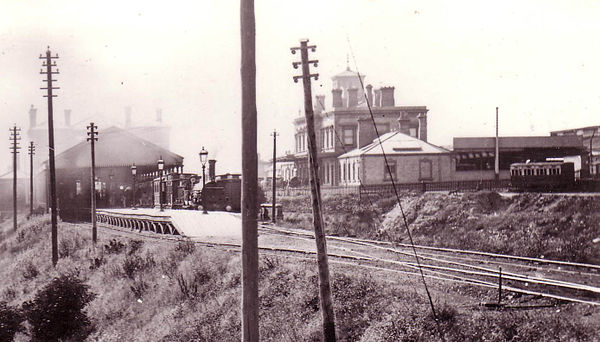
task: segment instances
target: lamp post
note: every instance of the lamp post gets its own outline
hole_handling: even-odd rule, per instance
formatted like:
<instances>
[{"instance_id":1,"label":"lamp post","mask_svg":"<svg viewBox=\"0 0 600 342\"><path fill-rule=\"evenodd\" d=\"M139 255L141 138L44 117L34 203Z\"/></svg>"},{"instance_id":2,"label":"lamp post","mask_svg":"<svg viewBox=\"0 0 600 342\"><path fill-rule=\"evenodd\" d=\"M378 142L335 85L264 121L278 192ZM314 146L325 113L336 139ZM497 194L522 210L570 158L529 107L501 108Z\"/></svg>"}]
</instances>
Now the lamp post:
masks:
<instances>
[{"instance_id":1,"label":"lamp post","mask_svg":"<svg viewBox=\"0 0 600 342\"><path fill-rule=\"evenodd\" d=\"M160 158L157 163L158 163L159 177L159 201L160 211L163 211L162 194L162 173L164 166L164 161L162 160L162 156L160 156Z\"/></svg>"},{"instance_id":2,"label":"lamp post","mask_svg":"<svg viewBox=\"0 0 600 342\"><path fill-rule=\"evenodd\" d=\"M202 178L203 184L202 193L203 195L205 184L206 184L205 179L205 167L207 160L208 155L208 151L204 149L204 145L199 153L200 160L202 165ZM206 203L204 203L204 196L202 196L202 201L203 213L206 214L208 213L206 207Z\"/></svg>"},{"instance_id":3,"label":"lamp post","mask_svg":"<svg viewBox=\"0 0 600 342\"><path fill-rule=\"evenodd\" d=\"M136 180L137 168L135 164L135 162L131 167L131 171L133 180L132 195L132 206L135 211L136 208Z\"/></svg>"}]
</instances>

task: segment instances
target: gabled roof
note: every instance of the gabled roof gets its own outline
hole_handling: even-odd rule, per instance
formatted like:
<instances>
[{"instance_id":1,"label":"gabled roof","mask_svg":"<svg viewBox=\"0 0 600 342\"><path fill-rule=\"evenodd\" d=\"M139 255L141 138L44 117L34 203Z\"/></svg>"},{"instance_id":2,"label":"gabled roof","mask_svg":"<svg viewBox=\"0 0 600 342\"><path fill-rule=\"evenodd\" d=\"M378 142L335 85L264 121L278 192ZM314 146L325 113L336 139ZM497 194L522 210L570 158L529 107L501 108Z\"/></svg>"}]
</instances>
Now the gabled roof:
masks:
<instances>
[{"instance_id":1,"label":"gabled roof","mask_svg":"<svg viewBox=\"0 0 600 342\"><path fill-rule=\"evenodd\" d=\"M99 131L98 139L95 143L95 163L96 167L120 166L129 166L134 163L139 166L150 165L155 165L161 156L166 165L183 165L183 157L124 130L113 126ZM56 156L56 168L79 168L91 166L91 157L90 142L83 141L64 152Z\"/></svg>"},{"instance_id":2,"label":"gabled roof","mask_svg":"<svg viewBox=\"0 0 600 342\"><path fill-rule=\"evenodd\" d=\"M383 155L382 148L386 155L394 156L403 155L439 154L451 153L450 151L438 146L426 142L411 136L395 131L382 135L379 139L375 139L372 143L361 148L350 151L338 157L339 158L344 158L371 155L371 156Z\"/></svg>"}]
</instances>

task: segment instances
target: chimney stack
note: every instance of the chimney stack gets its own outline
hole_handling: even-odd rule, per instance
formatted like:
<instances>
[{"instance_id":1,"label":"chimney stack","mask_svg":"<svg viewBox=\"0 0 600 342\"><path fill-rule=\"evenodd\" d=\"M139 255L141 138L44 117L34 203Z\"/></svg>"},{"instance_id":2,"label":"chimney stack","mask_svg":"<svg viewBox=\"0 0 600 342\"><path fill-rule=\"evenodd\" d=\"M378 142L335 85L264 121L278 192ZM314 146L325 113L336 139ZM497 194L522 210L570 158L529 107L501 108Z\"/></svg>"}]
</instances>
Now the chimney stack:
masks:
<instances>
[{"instance_id":1,"label":"chimney stack","mask_svg":"<svg viewBox=\"0 0 600 342\"><path fill-rule=\"evenodd\" d=\"M217 160L211 159L209 161L208 159L209 167L209 179L211 182L215 181L216 175L216 165L215 167L216 161Z\"/></svg>"},{"instance_id":2,"label":"chimney stack","mask_svg":"<svg viewBox=\"0 0 600 342\"><path fill-rule=\"evenodd\" d=\"M373 106L376 107L380 107L381 105L381 91L380 89L376 89L375 92L375 97Z\"/></svg>"},{"instance_id":3,"label":"chimney stack","mask_svg":"<svg viewBox=\"0 0 600 342\"><path fill-rule=\"evenodd\" d=\"M64 113L65 126L69 127L70 125L71 127L71 109L66 109L65 108Z\"/></svg>"},{"instance_id":4,"label":"chimney stack","mask_svg":"<svg viewBox=\"0 0 600 342\"><path fill-rule=\"evenodd\" d=\"M386 107L390 106L391 107L395 106L394 95L394 87L382 87L381 90L381 105L382 107Z\"/></svg>"},{"instance_id":5,"label":"chimney stack","mask_svg":"<svg viewBox=\"0 0 600 342\"><path fill-rule=\"evenodd\" d=\"M399 126L399 132L410 136L410 129L409 124L410 126L410 120L407 116L405 112L402 112L398 120Z\"/></svg>"},{"instance_id":6,"label":"chimney stack","mask_svg":"<svg viewBox=\"0 0 600 342\"><path fill-rule=\"evenodd\" d=\"M315 104L315 113L318 114L319 114L325 111L325 95L317 95L315 98L316 103Z\"/></svg>"},{"instance_id":7,"label":"chimney stack","mask_svg":"<svg viewBox=\"0 0 600 342\"><path fill-rule=\"evenodd\" d=\"M358 104L358 89L356 88L349 88L348 91L348 107L356 107Z\"/></svg>"},{"instance_id":8,"label":"chimney stack","mask_svg":"<svg viewBox=\"0 0 600 342\"><path fill-rule=\"evenodd\" d=\"M156 120L158 123L162 123L162 109L157 109L156 112Z\"/></svg>"},{"instance_id":9,"label":"chimney stack","mask_svg":"<svg viewBox=\"0 0 600 342\"><path fill-rule=\"evenodd\" d=\"M32 104L29 111L29 113L30 129L35 127L37 124L36 120L37 110Z\"/></svg>"},{"instance_id":10,"label":"chimney stack","mask_svg":"<svg viewBox=\"0 0 600 342\"><path fill-rule=\"evenodd\" d=\"M373 106L373 97L372 88L373 88L371 84L368 84L366 87L367 95L366 93L369 106Z\"/></svg>"},{"instance_id":11,"label":"chimney stack","mask_svg":"<svg viewBox=\"0 0 600 342\"><path fill-rule=\"evenodd\" d=\"M418 127L418 138L423 141L427 142L427 115L424 113L420 113L417 117L419 126Z\"/></svg>"},{"instance_id":12,"label":"chimney stack","mask_svg":"<svg viewBox=\"0 0 600 342\"><path fill-rule=\"evenodd\" d=\"M131 125L131 121L132 111L131 107L127 106L129 107L125 107L125 128L129 128Z\"/></svg>"},{"instance_id":13,"label":"chimney stack","mask_svg":"<svg viewBox=\"0 0 600 342\"><path fill-rule=\"evenodd\" d=\"M342 108L343 106L342 93L342 89L332 89L332 102L334 109Z\"/></svg>"}]
</instances>

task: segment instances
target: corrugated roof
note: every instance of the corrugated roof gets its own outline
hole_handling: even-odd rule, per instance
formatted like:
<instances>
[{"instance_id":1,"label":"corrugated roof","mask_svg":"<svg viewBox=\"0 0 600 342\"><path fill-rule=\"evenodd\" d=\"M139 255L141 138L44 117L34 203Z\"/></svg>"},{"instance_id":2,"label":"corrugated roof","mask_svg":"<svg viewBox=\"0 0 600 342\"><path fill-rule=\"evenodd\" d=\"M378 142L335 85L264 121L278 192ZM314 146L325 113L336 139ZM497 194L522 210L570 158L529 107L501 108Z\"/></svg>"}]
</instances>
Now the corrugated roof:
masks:
<instances>
[{"instance_id":1,"label":"corrugated roof","mask_svg":"<svg viewBox=\"0 0 600 342\"><path fill-rule=\"evenodd\" d=\"M113 126L103 130L99 130L98 141L95 142L95 157L96 167L118 166L131 165L134 163L139 166L150 165L155 165L161 156L166 165L183 165L183 157L144 139L138 137L122 129ZM72 168L91 167L90 142L84 141L56 156L56 168Z\"/></svg>"},{"instance_id":2,"label":"corrugated roof","mask_svg":"<svg viewBox=\"0 0 600 342\"><path fill-rule=\"evenodd\" d=\"M578 136L518 136L516 137L499 137L499 148L550 148L554 147L565 148L583 148L582 138ZM495 149L495 137L455 137L453 140L453 148L455 151L465 149Z\"/></svg>"},{"instance_id":3,"label":"corrugated roof","mask_svg":"<svg viewBox=\"0 0 600 342\"><path fill-rule=\"evenodd\" d=\"M372 143L361 148L350 151L340 156L339 158L344 158L368 155L383 155L382 148L386 155L406 155L427 154L450 153L450 151L438 146L426 142L411 136L396 131L382 135L379 139L375 139Z\"/></svg>"}]
</instances>

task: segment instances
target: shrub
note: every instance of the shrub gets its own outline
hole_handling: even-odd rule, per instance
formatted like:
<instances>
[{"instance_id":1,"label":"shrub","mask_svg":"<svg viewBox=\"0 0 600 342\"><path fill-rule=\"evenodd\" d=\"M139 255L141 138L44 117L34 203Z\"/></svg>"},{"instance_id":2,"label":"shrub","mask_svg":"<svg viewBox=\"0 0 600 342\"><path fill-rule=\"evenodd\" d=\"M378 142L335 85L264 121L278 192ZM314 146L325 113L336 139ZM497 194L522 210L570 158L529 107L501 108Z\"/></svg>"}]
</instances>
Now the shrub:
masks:
<instances>
[{"instance_id":1,"label":"shrub","mask_svg":"<svg viewBox=\"0 0 600 342\"><path fill-rule=\"evenodd\" d=\"M84 307L95 298L95 294L89 292L89 287L76 277L71 275L63 275L53 280L49 284L39 291L34 300L23 304L24 311L31 326L31 335L34 341L55 341L66 338L83 339L91 332L91 322L87 316L83 311Z\"/></svg>"},{"instance_id":2,"label":"shrub","mask_svg":"<svg viewBox=\"0 0 600 342\"><path fill-rule=\"evenodd\" d=\"M148 268L155 267L156 263L153 256L149 254L144 258L138 255L130 255L126 257L123 263L123 271L128 278L134 279L135 274L139 272Z\"/></svg>"},{"instance_id":3,"label":"shrub","mask_svg":"<svg viewBox=\"0 0 600 342\"><path fill-rule=\"evenodd\" d=\"M23 332L25 330L21 323L24 321L24 316L21 310L17 308L9 306L4 302L0 302L0 341L13 341L14 335L19 332Z\"/></svg>"},{"instance_id":4,"label":"shrub","mask_svg":"<svg viewBox=\"0 0 600 342\"><path fill-rule=\"evenodd\" d=\"M35 265L30 261L27 261L24 267L23 273L22 274L24 279L29 280L34 278L38 276L39 272Z\"/></svg>"},{"instance_id":5,"label":"shrub","mask_svg":"<svg viewBox=\"0 0 600 342\"><path fill-rule=\"evenodd\" d=\"M104 248L107 253L112 254L118 254L122 252L124 250L125 246L123 243L115 239L111 239L108 244L105 244Z\"/></svg>"},{"instance_id":6,"label":"shrub","mask_svg":"<svg viewBox=\"0 0 600 342\"><path fill-rule=\"evenodd\" d=\"M140 250L143 245L143 241L141 240L130 240L129 242L128 251L128 255L132 255L136 253L139 249Z\"/></svg>"},{"instance_id":7,"label":"shrub","mask_svg":"<svg viewBox=\"0 0 600 342\"><path fill-rule=\"evenodd\" d=\"M175 251L180 253L184 256L190 255L194 252L196 247L194 242L190 240L179 241L175 248Z\"/></svg>"}]
</instances>

